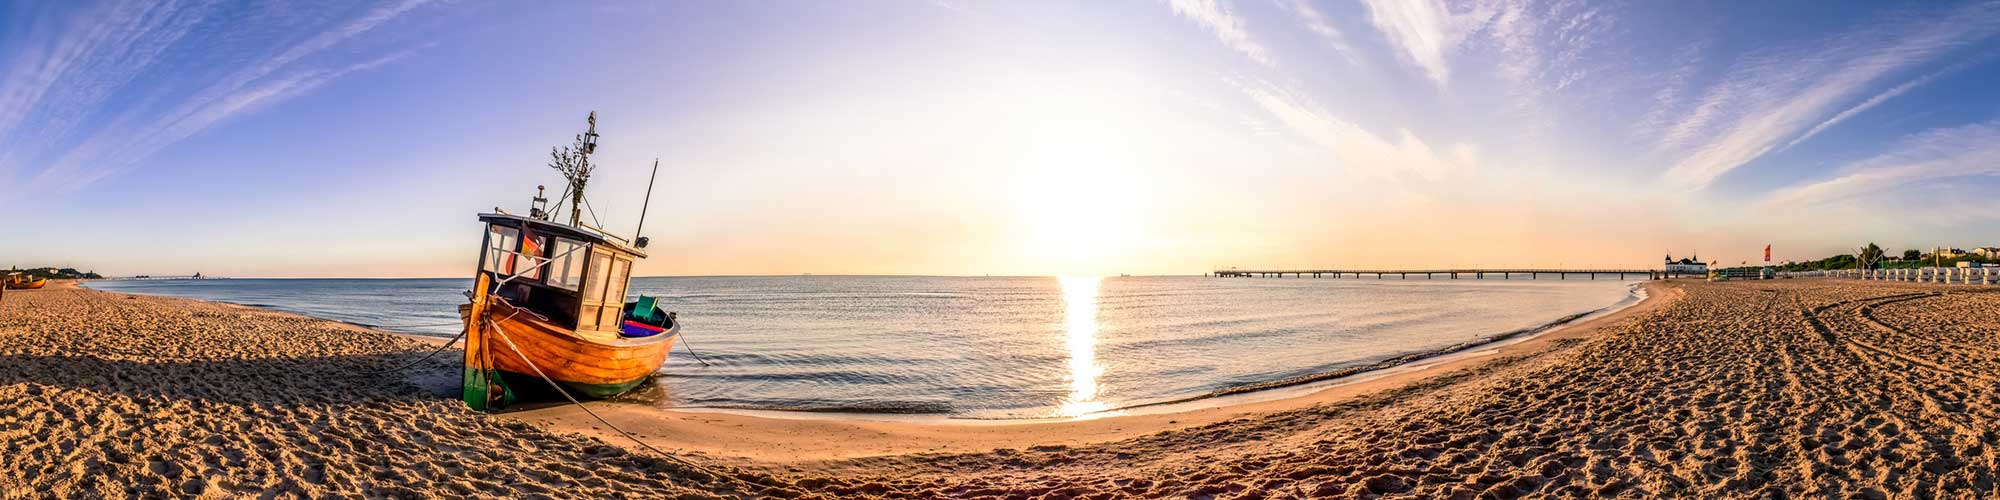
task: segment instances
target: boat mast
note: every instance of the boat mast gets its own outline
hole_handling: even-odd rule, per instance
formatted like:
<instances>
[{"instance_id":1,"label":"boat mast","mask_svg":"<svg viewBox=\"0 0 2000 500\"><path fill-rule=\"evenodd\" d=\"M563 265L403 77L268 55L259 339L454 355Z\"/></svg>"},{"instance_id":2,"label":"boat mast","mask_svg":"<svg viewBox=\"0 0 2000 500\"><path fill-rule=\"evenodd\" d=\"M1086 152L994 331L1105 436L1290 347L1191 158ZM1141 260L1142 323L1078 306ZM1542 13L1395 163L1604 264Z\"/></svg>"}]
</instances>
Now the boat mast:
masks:
<instances>
[{"instance_id":1,"label":"boat mast","mask_svg":"<svg viewBox=\"0 0 2000 500\"><path fill-rule=\"evenodd\" d=\"M588 156L594 152L598 137L595 131L595 111L589 114L587 132L576 136L576 142L571 146L555 147L551 149L551 159L549 166L562 174L567 179L571 216L569 225L573 227L581 227L581 217L584 206L584 189L592 172L592 168L588 162Z\"/></svg>"},{"instance_id":2,"label":"boat mast","mask_svg":"<svg viewBox=\"0 0 2000 500\"><path fill-rule=\"evenodd\" d=\"M570 226L580 228L585 184L588 180L589 170L588 157L594 150L598 135L595 131L595 112L591 111L587 119L588 127L586 132L580 139L580 146L577 152L578 168L579 175L572 176L571 181L573 194Z\"/></svg>"},{"instance_id":3,"label":"boat mast","mask_svg":"<svg viewBox=\"0 0 2000 500\"><path fill-rule=\"evenodd\" d=\"M657 170L660 160L656 158L649 180L644 202L642 202L642 209L637 228L635 228L634 239L635 243L642 235L644 222L646 217L650 202L650 196L653 186L654 181L657 176Z\"/></svg>"}]
</instances>

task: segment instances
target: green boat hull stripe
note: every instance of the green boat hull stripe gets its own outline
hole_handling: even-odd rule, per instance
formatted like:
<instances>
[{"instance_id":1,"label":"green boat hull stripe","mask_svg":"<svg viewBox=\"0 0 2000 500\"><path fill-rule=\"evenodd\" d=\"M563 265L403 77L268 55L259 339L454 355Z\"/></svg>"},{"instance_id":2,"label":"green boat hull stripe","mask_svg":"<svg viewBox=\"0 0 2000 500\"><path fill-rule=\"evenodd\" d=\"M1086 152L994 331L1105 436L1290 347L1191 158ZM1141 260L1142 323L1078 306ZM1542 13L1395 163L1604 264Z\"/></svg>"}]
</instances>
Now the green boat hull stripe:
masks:
<instances>
[{"instance_id":1,"label":"green boat hull stripe","mask_svg":"<svg viewBox=\"0 0 2000 500\"><path fill-rule=\"evenodd\" d=\"M647 377L640 378L624 382L612 384L596 384L556 380L570 395L580 398L597 399L606 399L629 391L645 381ZM500 372L510 378L510 382L518 384L530 381L536 386L545 386L540 377L533 374L524 374L508 371Z\"/></svg>"}]
</instances>

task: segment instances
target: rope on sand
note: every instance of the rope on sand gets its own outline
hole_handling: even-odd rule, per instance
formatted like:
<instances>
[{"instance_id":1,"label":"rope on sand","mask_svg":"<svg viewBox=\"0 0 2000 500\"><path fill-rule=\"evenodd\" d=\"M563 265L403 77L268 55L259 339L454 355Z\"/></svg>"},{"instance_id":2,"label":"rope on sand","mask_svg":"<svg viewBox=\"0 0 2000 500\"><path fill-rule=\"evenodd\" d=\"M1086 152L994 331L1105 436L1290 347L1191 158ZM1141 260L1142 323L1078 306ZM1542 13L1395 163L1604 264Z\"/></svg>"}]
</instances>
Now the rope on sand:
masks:
<instances>
[{"instance_id":1,"label":"rope on sand","mask_svg":"<svg viewBox=\"0 0 2000 500\"><path fill-rule=\"evenodd\" d=\"M376 326L373 328L382 329L401 329L424 328L450 326L463 325L464 321L459 321L431 324L405 325Z\"/></svg>"},{"instance_id":2,"label":"rope on sand","mask_svg":"<svg viewBox=\"0 0 2000 500\"><path fill-rule=\"evenodd\" d=\"M419 359L395 368L373 372L374 374L378 374L402 370L418 364L433 357L454 345L468 333L469 328L462 328L460 333L445 344L423 357ZM503 319L502 321L510 320L521 312L521 309L516 309L514 313ZM462 325L465 323L452 323Z\"/></svg>"},{"instance_id":3,"label":"rope on sand","mask_svg":"<svg viewBox=\"0 0 2000 500\"><path fill-rule=\"evenodd\" d=\"M485 324L503 340L516 355L553 389L574 405L607 427L612 429L641 447L651 451L670 461L692 469L706 473L721 479L732 477L675 456L652 446L600 416L570 394L550 378L533 362L526 357L511 340L503 330L493 323Z\"/></svg>"},{"instance_id":4,"label":"rope on sand","mask_svg":"<svg viewBox=\"0 0 2000 500\"><path fill-rule=\"evenodd\" d=\"M463 328L459 334L446 343L440 346L435 350L419 359L394 368L376 371L372 373L378 374L403 370L421 363L431 358L456 344L461 339L462 339L468 331Z\"/></svg>"}]
</instances>

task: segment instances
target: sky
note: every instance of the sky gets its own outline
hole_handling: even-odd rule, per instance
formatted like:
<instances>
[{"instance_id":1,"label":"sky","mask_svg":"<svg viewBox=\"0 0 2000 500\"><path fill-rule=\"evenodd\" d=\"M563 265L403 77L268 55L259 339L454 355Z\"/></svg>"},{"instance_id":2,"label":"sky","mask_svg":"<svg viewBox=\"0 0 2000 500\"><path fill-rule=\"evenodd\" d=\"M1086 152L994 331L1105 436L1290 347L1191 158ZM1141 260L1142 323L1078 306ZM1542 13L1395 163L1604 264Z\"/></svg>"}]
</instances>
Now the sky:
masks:
<instances>
[{"instance_id":1,"label":"sky","mask_svg":"<svg viewBox=\"0 0 2000 500\"><path fill-rule=\"evenodd\" d=\"M202 273L238 277L451 277L471 274L480 242L479 212L524 212L536 185L559 185L547 148L568 143L595 110L601 137L589 197L601 226L621 235L635 231L654 159L660 170L643 229L653 242L635 274L1196 274L1217 268L1658 267L1664 253L1732 264L1759 259L1769 243L1777 260L1822 258L1870 242L1899 249L2000 245L2000 22L1996 2L1680 2L1341 0L766 2L5 2L0 18L0 265L77 267L110 275Z\"/></svg>"}]
</instances>

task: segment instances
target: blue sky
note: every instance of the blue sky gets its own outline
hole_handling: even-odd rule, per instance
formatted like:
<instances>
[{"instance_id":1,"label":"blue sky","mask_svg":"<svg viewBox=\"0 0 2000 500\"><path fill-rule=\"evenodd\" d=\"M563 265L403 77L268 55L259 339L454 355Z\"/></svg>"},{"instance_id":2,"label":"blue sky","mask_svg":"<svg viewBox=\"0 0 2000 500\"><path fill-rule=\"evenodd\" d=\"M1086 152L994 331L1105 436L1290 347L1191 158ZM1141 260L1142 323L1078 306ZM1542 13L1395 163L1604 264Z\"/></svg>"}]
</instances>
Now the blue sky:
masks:
<instances>
[{"instance_id":1,"label":"blue sky","mask_svg":"<svg viewBox=\"0 0 2000 500\"><path fill-rule=\"evenodd\" d=\"M607 228L633 228L653 158L661 159L660 184L646 226L656 245L641 274L919 273L940 274L1195 273L1217 266L1652 265L1667 250L1736 262L1774 243L1779 258L1817 258L1869 241L1900 247L2000 245L2000 49L2000 6L1992 2L1673 2L1310 0L1074 2L609 2L584 5L411 1L371 3L159 2L21 2L0 9L0 255L8 264L75 266L116 274L204 272L238 276L459 276L471 267L479 230L471 215L497 205L519 212L537 184L557 184L545 152L580 131L584 114L597 110L604 139L591 201Z\"/></svg>"}]
</instances>

